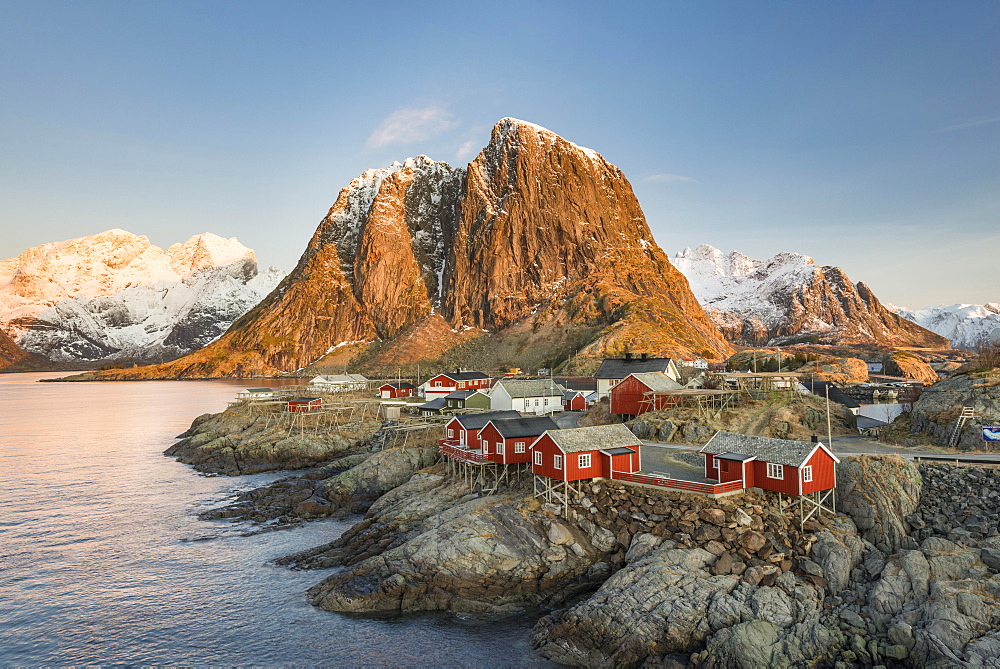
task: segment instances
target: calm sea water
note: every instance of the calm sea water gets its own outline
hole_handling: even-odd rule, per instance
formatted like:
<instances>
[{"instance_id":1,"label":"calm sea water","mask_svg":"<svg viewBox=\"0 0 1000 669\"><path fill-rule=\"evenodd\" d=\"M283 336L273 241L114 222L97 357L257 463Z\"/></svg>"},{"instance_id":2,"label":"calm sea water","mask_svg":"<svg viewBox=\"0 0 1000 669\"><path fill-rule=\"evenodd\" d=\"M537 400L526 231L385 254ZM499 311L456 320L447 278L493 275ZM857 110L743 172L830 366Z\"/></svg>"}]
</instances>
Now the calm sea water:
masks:
<instances>
[{"instance_id":1,"label":"calm sea water","mask_svg":"<svg viewBox=\"0 0 1000 669\"><path fill-rule=\"evenodd\" d=\"M374 618L331 614L307 605L303 592L330 571L295 572L268 564L271 559L333 539L350 525L333 519L305 524L296 529L240 537L250 526L197 520L196 512L222 503L238 491L276 479L278 474L232 478L204 476L161 454L198 414L221 410L243 384L232 382L36 383L55 374L0 374L0 665L161 664L437 665L502 666L542 665L527 641L536 615L502 619L435 614Z\"/></svg>"}]
</instances>

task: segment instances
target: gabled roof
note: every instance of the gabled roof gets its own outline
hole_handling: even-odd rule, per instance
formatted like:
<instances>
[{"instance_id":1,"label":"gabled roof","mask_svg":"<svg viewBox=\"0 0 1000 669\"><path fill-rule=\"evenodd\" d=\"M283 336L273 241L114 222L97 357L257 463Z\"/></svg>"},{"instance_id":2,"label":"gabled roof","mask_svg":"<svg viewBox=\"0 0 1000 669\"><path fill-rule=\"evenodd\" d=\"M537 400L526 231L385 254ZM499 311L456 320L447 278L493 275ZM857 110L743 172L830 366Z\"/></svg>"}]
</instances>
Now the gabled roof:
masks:
<instances>
[{"instance_id":1,"label":"gabled roof","mask_svg":"<svg viewBox=\"0 0 1000 669\"><path fill-rule=\"evenodd\" d=\"M421 405L419 405L418 409L429 410L437 410L441 409L445 407L445 400L442 396L431 400Z\"/></svg>"},{"instance_id":2,"label":"gabled roof","mask_svg":"<svg viewBox=\"0 0 1000 669\"><path fill-rule=\"evenodd\" d=\"M444 396L446 400L447 399L466 399L472 395L478 393L479 391L475 389L466 389L454 391Z\"/></svg>"},{"instance_id":3,"label":"gabled roof","mask_svg":"<svg viewBox=\"0 0 1000 669\"><path fill-rule=\"evenodd\" d=\"M490 421L504 439L523 437L536 437L549 430L559 430L558 426L550 417L524 417L513 419L495 419Z\"/></svg>"},{"instance_id":4,"label":"gabled roof","mask_svg":"<svg viewBox=\"0 0 1000 669\"><path fill-rule=\"evenodd\" d=\"M508 410L500 411L471 414L465 414L454 417L462 426L465 430L479 430L492 420L511 419L521 418L519 411ZM442 402L445 398L441 398Z\"/></svg>"},{"instance_id":5,"label":"gabled roof","mask_svg":"<svg viewBox=\"0 0 1000 669\"><path fill-rule=\"evenodd\" d=\"M569 401L573 400L576 396L580 395L585 396L584 392L582 391L571 390L567 390L564 395L564 400Z\"/></svg>"},{"instance_id":6,"label":"gabled roof","mask_svg":"<svg viewBox=\"0 0 1000 669\"><path fill-rule=\"evenodd\" d=\"M856 425L858 429L869 429L881 427L889 424L887 422L874 418L863 416L856 416Z\"/></svg>"},{"instance_id":7,"label":"gabled roof","mask_svg":"<svg viewBox=\"0 0 1000 669\"><path fill-rule=\"evenodd\" d=\"M549 431L545 432L557 445L564 453L605 450L640 446L641 442L623 423Z\"/></svg>"},{"instance_id":8,"label":"gabled roof","mask_svg":"<svg viewBox=\"0 0 1000 669\"><path fill-rule=\"evenodd\" d=\"M481 372L442 372L431 377L444 376L455 381L463 381L487 379L491 378L489 375Z\"/></svg>"},{"instance_id":9,"label":"gabled roof","mask_svg":"<svg viewBox=\"0 0 1000 669\"><path fill-rule=\"evenodd\" d=\"M760 461L797 467L801 467L810 458L817 448L822 448L836 461L840 461L821 443L778 439L718 431L699 452L715 455L726 454L735 454L755 456Z\"/></svg>"},{"instance_id":10,"label":"gabled roof","mask_svg":"<svg viewBox=\"0 0 1000 669\"><path fill-rule=\"evenodd\" d=\"M605 359L593 376L597 379L623 379L632 373L655 372L664 372L668 369L672 359L668 358L633 358L629 360L617 359Z\"/></svg>"},{"instance_id":11,"label":"gabled roof","mask_svg":"<svg viewBox=\"0 0 1000 669\"><path fill-rule=\"evenodd\" d=\"M682 386L662 372L642 372L636 373L634 372L628 375L635 378L652 391L664 391L681 389Z\"/></svg>"},{"instance_id":12,"label":"gabled roof","mask_svg":"<svg viewBox=\"0 0 1000 669\"><path fill-rule=\"evenodd\" d=\"M397 389L412 389L415 387L409 383L390 382L388 383L384 383L378 388L383 388L387 386Z\"/></svg>"},{"instance_id":13,"label":"gabled roof","mask_svg":"<svg viewBox=\"0 0 1000 669\"><path fill-rule=\"evenodd\" d=\"M316 397L298 397L293 399L287 400L291 403L311 402L318 401L322 398Z\"/></svg>"},{"instance_id":14,"label":"gabled roof","mask_svg":"<svg viewBox=\"0 0 1000 669\"><path fill-rule=\"evenodd\" d=\"M829 387L829 399L848 408L859 408L860 404L848 395L840 388L827 381L801 382L803 386L813 394L822 397L826 397L826 388Z\"/></svg>"},{"instance_id":15,"label":"gabled roof","mask_svg":"<svg viewBox=\"0 0 1000 669\"><path fill-rule=\"evenodd\" d=\"M549 379L527 380L514 380L506 379L498 382L494 388L494 393L496 388L502 385L511 398L540 397L563 396L567 390L562 386Z\"/></svg>"}]
</instances>

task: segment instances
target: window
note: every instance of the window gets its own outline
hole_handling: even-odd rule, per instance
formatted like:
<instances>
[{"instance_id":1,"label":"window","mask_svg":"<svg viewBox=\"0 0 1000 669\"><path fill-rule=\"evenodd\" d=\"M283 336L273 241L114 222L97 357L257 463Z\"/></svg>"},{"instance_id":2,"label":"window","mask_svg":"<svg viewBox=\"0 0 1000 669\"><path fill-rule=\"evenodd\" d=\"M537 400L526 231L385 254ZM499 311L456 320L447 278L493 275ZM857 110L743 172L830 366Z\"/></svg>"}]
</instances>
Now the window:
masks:
<instances>
[{"instance_id":1,"label":"window","mask_svg":"<svg viewBox=\"0 0 1000 669\"><path fill-rule=\"evenodd\" d=\"M440 387L442 386L442 382L440 381L434 381L433 384L434 387Z\"/></svg>"},{"instance_id":2,"label":"window","mask_svg":"<svg viewBox=\"0 0 1000 669\"><path fill-rule=\"evenodd\" d=\"M592 461L592 454L580 454L578 457L578 467L582 469L591 467Z\"/></svg>"},{"instance_id":3,"label":"window","mask_svg":"<svg viewBox=\"0 0 1000 669\"><path fill-rule=\"evenodd\" d=\"M497 442L496 449L496 453L499 455L503 455L505 452L505 446L503 442Z\"/></svg>"},{"instance_id":4,"label":"window","mask_svg":"<svg viewBox=\"0 0 1000 669\"><path fill-rule=\"evenodd\" d=\"M458 383L458 387L461 388L465 388L465 384L466 385L464 381L459 381Z\"/></svg>"},{"instance_id":5,"label":"window","mask_svg":"<svg viewBox=\"0 0 1000 669\"><path fill-rule=\"evenodd\" d=\"M548 398L544 398L544 404L546 407L549 403L549 399Z\"/></svg>"},{"instance_id":6,"label":"window","mask_svg":"<svg viewBox=\"0 0 1000 669\"><path fill-rule=\"evenodd\" d=\"M609 386L612 387L618 384L619 382L619 380L613 379L609 381Z\"/></svg>"},{"instance_id":7,"label":"window","mask_svg":"<svg viewBox=\"0 0 1000 669\"><path fill-rule=\"evenodd\" d=\"M780 479L784 479L783 472L783 465L771 463L767 463L767 478Z\"/></svg>"},{"instance_id":8,"label":"window","mask_svg":"<svg viewBox=\"0 0 1000 669\"><path fill-rule=\"evenodd\" d=\"M813 479L812 466L807 466L803 468L802 472L803 482L811 482Z\"/></svg>"},{"instance_id":9,"label":"window","mask_svg":"<svg viewBox=\"0 0 1000 669\"><path fill-rule=\"evenodd\" d=\"M514 451L516 453L524 453L526 449L525 448L525 442L515 442L515 446Z\"/></svg>"},{"instance_id":10,"label":"window","mask_svg":"<svg viewBox=\"0 0 1000 669\"><path fill-rule=\"evenodd\" d=\"M534 465L539 465L540 467L543 463L543 455L541 451L534 451Z\"/></svg>"},{"instance_id":11,"label":"window","mask_svg":"<svg viewBox=\"0 0 1000 669\"><path fill-rule=\"evenodd\" d=\"M563 459L562 455L556 454L554 457L554 469L562 469Z\"/></svg>"},{"instance_id":12,"label":"window","mask_svg":"<svg viewBox=\"0 0 1000 669\"><path fill-rule=\"evenodd\" d=\"M448 432L448 438L453 438L454 436L454 430L452 429L448 429L447 434Z\"/></svg>"},{"instance_id":13,"label":"window","mask_svg":"<svg viewBox=\"0 0 1000 669\"><path fill-rule=\"evenodd\" d=\"M713 458L713 468L717 470L718 470L720 465L719 466L720 460L717 458Z\"/></svg>"},{"instance_id":14,"label":"window","mask_svg":"<svg viewBox=\"0 0 1000 669\"><path fill-rule=\"evenodd\" d=\"M539 399L536 398L534 402L534 404L536 407L539 406L540 402Z\"/></svg>"}]
</instances>

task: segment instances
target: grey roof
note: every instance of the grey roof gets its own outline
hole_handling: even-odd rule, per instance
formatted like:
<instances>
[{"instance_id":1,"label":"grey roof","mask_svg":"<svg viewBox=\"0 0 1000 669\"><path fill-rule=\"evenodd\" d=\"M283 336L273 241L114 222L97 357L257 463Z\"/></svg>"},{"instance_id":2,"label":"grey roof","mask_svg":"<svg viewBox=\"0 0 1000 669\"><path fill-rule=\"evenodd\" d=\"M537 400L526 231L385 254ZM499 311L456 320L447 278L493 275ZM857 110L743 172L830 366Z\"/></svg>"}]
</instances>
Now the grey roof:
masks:
<instances>
[{"instance_id":1,"label":"grey roof","mask_svg":"<svg viewBox=\"0 0 1000 669\"><path fill-rule=\"evenodd\" d=\"M419 409L428 410L439 410L445 407L445 400L442 396L431 400L423 404L418 407Z\"/></svg>"},{"instance_id":2,"label":"grey roof","mask_svg":"<svg viewBox=\"0 0 1000 669\"><path fill-rule=\"evenodd\" d=\"M464 414L455 417L465 430L479 430L492 420L511 419L521 418L519 411L509 410L471 414Z\"/></svg>"},{"instance_id":3,"label":"grey roof","mask_svg":"<svg viewBox=\"0 0 1000 669\"><path fill-rule=\"evenodd\" d=\"M655 372L665 372L671 362L671 358L634 358L630 360L620 359L605 359L593 376L597 379L623 379L632 373Z\"/></svg>"},{"instance_id":4,"label":"grey roof","mask_svg":"<svg viewBox=\"0 0 1000 669\"><path fill-rule=\"evenodd\" d=\"M485 379L491 378L489 375L481 372L443 372L434 376L446 376L446 377L456 381L463 381Z\"/></svg>"},{"instance_id":5,"label":"grey roof","mask_svg":"<svg viewBox=\"0 0 1000 669\"><path fill-rule=\"evenodd\" d=\"M549 430L559 430L558 426L550 417L523 417L514 419L495 419L490 421L498 431L504 439L523 437L536 437Z\"/></svg>"},{"instance_id":6,"label":"grey roof","mask_svg":"<svg viewBox=\"0 0 1000 669\"><path fill-rule=\"evenodd\" d=\"M800 383L813 394L822 397L826 397L826 388L829 387L829 398L830 400L850 408L859 408L860 404L848 395L840 388L827 381L809 381Z\"/></svg>"},{"instance_id":7,"label":"grey roof","mask_svg":"<svg viewBox=\"0 0 1000 669\"><path fill-rule=\"evenodd\" d=\"M273 392L274 390L273 388L265 387L257 387L255 388L248 388L243 392L256 393L269 392Z\"/></svg>"},{"instance_id":8,"label":"grey roof","mask_svg":"<svg viewBox=\"0 0 1000 669\"><path fill-rule=\"evenodd\" d=\"M379 388L389 386L396 389L412 389L415 387L409 383L390 382L384 383Z\"/></svg>"},{"instance_id":9,"label":"grey roof","mask_svg":"<svg viewBox=\"0 0 1000 669\"><path fill-rule=\"evenodd\" d=\"M630 374L646 386L652 391L662 391L677 390L683 386L661 372L634 372Z\"/></svg>"},{"instance_id":10,"label":"grey roof","mask_svg":"<svg viewBox=\"0 0 1000 669\"><path fill-rule=\"evenodd\" d=\"M634 453L636 452L634 448L624 447L617 447L619 448L604 449L599 452L611 456L621 455Z\"/></svg>"},{"instance_id":11,"label":"grey roof","mask_svg":"<svg viewBox=\"0 0 1000 669\"><path fill-rule=\"evenodd\" d=\"M527 380L509 380L505 379L497 383L498 386L502 385L511 398L563 396L567 390L562 386L549 379Z\"/></svg>"},{"instance_id":12,"label":"grey roof","mask_svg":"<svg viewBox=\"0 0 1000 669\"><path fill-rule=\"evenodd\" d=\"M813 442L808 442L778 439L718 431L699 452L716 455L723 454L739 454L756 456L759 460L770 463L799 467L803 465L807 457L811 454L818 444Z\"/></svg>"},{"instance_id":13,"label":"grey roof","mask_svg":"<svg viewBox=\"0 0 1000 669\"><path fill-rule=\"evenodd\" d=\"M466 399L471 395L479 391L473 390L458 390L445 395L445 399Z\"/></svg>"},{"instance_id":14,"label":"grey roof","mask_svg":"<svg viewBox=\"0 0 1000 669\"><path fill-rule=\"evenodd\" d=\"M581 391L569 390L564 393L564 400L569 401L573 400L577 395L581 395L584 393Z\"/></svg>"},{"instance_id":15,"label":"grey roof","mask_svg":"<svg viewBox=\"0 0 1000 669\"><path fill-rule=\"evenodd\" d=\"M368 379L362 375L358 374L337 374L333 375L320 375L312 379L310 383L329 384L344 384L367 383Z\"/></svg>"},{"instance_id":16,"label":"grey roof","mask_svg":"<svg viewBox=\"0 0 1000 669\"><path fill-rule=\"evenodd\" d=\"M877 419L865 416L856 416L856 425L858 429L869 429L881 427L887 425L887 422Z\"/></svg>"},{"instance_id":17,"label":"grey roof","mask_svg":"<svg viewBox=\"0 0 1000 669\"><path fill-rule=\"evenodd\" d=\"M618 423L616 424L548 431L549 436L565 453L639 446L641 442L624 424Z\"/></svg>"},{"instance_id":18,"label":"grey roof","mask_svg":"<svg viewBox=\"0 0 1000 669\"><path fill-rule=\"evenodd\" d=\"M299 397L288 400L290 402L310 402L320 400L320 397Z\"/></svg>"},{"instance_id":19,"label":"grey roof","mask_svg":"<svg viewBox=\"0 0 1000 669\"><path fill-rule=\"evenodd\" d=\"M718 459L737 461L743 462L755 459L756 455L732 453L721 453L714 456Z\"/></svg>"}]
</instances>

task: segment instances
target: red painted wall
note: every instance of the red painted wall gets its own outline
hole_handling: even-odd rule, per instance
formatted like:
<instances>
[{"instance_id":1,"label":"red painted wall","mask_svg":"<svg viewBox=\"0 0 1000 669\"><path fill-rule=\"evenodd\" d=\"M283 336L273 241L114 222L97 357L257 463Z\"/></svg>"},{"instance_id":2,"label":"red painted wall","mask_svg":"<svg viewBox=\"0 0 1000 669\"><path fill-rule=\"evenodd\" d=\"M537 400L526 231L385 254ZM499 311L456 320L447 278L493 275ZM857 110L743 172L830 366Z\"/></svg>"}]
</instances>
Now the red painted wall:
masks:
<instances>
[{"instance_id":1,"label":"red painted wall","mask_svg":"<svg viewBox=\"0 0 1000 669\"><path fill-rule=\"evenodd\" d=\"M521 437L504 439L492 423L488 423L477 435L488 444L489 451L488 455L491 461L505 464L526 463L531 461L532 456L530 448L538 436ZM526 450L522 453L515 453L515 444L523 441ZM504 443L504 452L502 456L496 453L498 443Z\"/></svg>"},{"instance_id":2,"label":"red painted wall","mask_svg":"<svg viewBox=\"0 0 1000 669\"><path fill-rule=\"evenodd\" d=\"M813 482L803 482L802 487L803 494L827 490L836 487L835 460L820 447L805 464L813 467Z\"/></svg>"},{"instance_id":3,"label":"red painted wall","mask_svg":"<svg viewBox=\"0 0 1000 669\"><path fill-rule=\"evenodd\" d=\"M581 395L576 395L568 402L564 402L564 410L569 411L585 411L588 407L585 398Z\"/></svg>"},{"instance_id":4,"label":"red painted wall","mask_svg":"<svg viewBox=\"0 0 1000 669\"><path fill-rule=\"evenodd\" d=\"M479 432L482 430L465 430L457 418L454 418L445 425L445 439L453 439L462 444L461 436L463 430L466 434L464 443L473 448L479 448ZM453 430L453 437L447 437L449 429Z\"/></svg>"},{"instance_id":5,"label":"red painted wall","mask_svg":"<svg viewBox=\"0 0 1000 669\"><path fill-rule=\"evenodd\" d=\"M606 477L610 478L613 472L619 472L634 473L640 471L640 458L638 450L639 446L636 446L636 453L611 456L601 454L602 459L605 461L604 469Z\"/></svg>"},{"instance_id":6,"label":"red painted wall","mask_svg":"<svg viewBox=\"0 0 1000 669\"><path fill-rule=\"evenodd\" d=\"M427 388L432 391L440 391L447 387L459 389L468 389L489 388L491 383L492 379L488 378L469 380L460 383L451 379L442 373L432 378L427 382ZM434 382L441 382L441 388L435 388Z\"/></svg>"},{"instance_id":7,"label":"red painted wall","mask_svg":"<svg viewBox=\"0 0 1000 669\"><path fill-rule=\"evenodd\" d=\"M321 399L317 399L309 402L298 402L290 401L288 404L288 411L294 413L303 413L320 409L321 407Z\"/></svg>"},{"instance_id":8,"label":"red painted wall","mask_svg":"<svg viewBox=\"0 0 1000 669\"><path fill-rule=\"evenodd\" d=\"M799 495L798 479L799 473L798 468L785 465L783 469L784 479L774 479L766 477L767 469L767 463L757 460L747 465L749 479L750 464L753 464L753 486L766 490L774 491L794 495Z\"/></svg>"},{"instance_id":9,"label":"red painted wall","mask_svg":"<svg viewBox=\"0 0 1000 669\"><path fill-rule=\"evenodd\" d=\"M532 452L531 460L533 473L543 476L560 480L564 480L565 470L557 470L552 466L553 460L553 455L558 454L562 455L561 451L548 435L544 435L537 440L531 448ZM534 464L534 457L533 453L537 451L543 454L542 466Z\"/></svg>"},{"instance_id":10,"label":"red painted wall","mask_svg":"<svg viewBox=\"0 0 1000 669\"><path fill-rule=\"evenodd\" d=\"M643 402L645 393L651 391L647 386L634 377L630 376L614 386L610 392L610 410L612 414L637 416L654 409L662 409L676 404L677 400L660 397L655 397L655 404L648 402Z\"/></svg>"}]
</instances>

